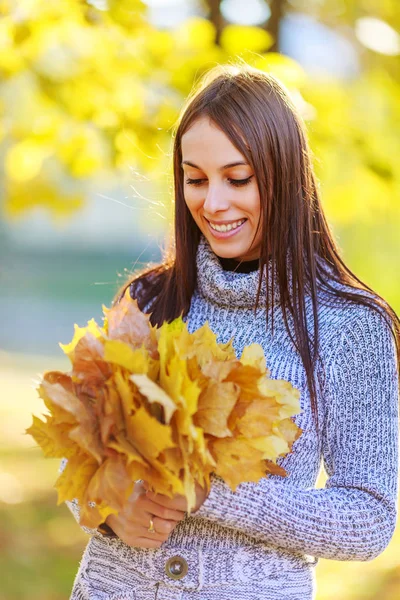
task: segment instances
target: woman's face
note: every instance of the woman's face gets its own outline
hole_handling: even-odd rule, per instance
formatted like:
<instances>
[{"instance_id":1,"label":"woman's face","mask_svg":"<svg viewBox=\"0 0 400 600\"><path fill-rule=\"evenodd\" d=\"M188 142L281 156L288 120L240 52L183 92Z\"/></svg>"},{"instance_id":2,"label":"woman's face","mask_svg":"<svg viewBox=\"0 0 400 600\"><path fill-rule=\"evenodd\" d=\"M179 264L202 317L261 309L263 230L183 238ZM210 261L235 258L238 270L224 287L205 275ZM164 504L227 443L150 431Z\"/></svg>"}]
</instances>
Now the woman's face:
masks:
<instances>
[{"instance_id":1,"label":"woman's face","mask_svg":"<svg viewBox=\"0 0 400 600\"><path fill-rule=\"evenodd\" d=\"M184 193L185 201L197 225L208 241L214 253L220 257L246 261L258 258L261 244L261 225L252 246L251 246L260 216L260 196L254 172L242 154L238 151L225 134L208 117L201 117L183 134L181 142L182 154L182 165L184 173Z\"/></svg>"}]
</instances>

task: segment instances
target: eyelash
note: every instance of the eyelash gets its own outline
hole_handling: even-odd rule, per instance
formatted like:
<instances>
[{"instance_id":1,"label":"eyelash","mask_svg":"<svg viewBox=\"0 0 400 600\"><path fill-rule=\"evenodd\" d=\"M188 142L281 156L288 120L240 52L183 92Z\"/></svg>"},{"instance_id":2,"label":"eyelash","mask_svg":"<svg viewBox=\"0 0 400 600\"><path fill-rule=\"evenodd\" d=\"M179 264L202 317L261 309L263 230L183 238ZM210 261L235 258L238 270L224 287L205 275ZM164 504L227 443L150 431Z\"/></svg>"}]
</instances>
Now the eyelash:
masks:
<instances>
[{"instance_id":1,"label":"eyelash","mask_svg":"<svg viewBox=\"0 0 400 600\"><path fill-rule=\"evenodd\" d=\"M251 176L245 179L236 179L228 178L228 180L231 184L232 185L236 187L240 187L248 184L252 178L253 176L252 174ZM198 186L202 184L205 180L203 179L191 179L190 178L186 179L186 184Z\"/></svg>"}]
</instances>

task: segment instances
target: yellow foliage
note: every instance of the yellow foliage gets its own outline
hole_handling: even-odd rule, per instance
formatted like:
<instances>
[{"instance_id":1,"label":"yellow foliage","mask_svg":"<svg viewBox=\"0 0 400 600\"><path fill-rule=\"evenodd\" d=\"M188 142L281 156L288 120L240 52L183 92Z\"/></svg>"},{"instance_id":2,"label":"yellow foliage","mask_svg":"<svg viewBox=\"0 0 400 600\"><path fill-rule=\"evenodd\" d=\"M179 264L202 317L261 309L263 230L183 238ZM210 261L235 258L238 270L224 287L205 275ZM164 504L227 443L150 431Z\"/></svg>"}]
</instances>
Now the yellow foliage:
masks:
<instances>
[{"instance_id":1,"label":"yellow foliage","mask_svg":"<svg viewBox=\"0 0 400 600\"><path fill-rule=\"evenodd\" d=\"M40 171L44 161L52 152L49 146L30 139L26 139L10 147L6 154L4 167L6 174L10 179L20 182L27 182L33 179Z\"/></svg>"},{"instance_id":2,"label":"yellow foliage","mask_svg":"<svg viewBox=\"0 0 400 600\"><path fill-rule=\"evenodd\" d=\"M235 25L231 24L226 26L223 30L221 36L221 45L227 52L233 55L239 54L243 51L254 52L266 52L273 43L273 39L270 33L264 29L257 27Z\"/></svg>"},{"instance_id":3,"label":"yellow foliage","mask_svg":"<svg viewBox=\"0 0 400 600\"><path fill-rule=\"evenodd\" d=\"M36 417L27 431L43 449L45 456L69 458L67 467L56 482L60 502L77 498L82 505L81 523L94 528L108 515L121 509L131 490L133 479L145 478L155 491L168 495L185 494L189 512L195 503L195 481L208 488L212 470L222 476L233 491L241 481L256 481L271 472L284 476L285 472L275 461L289 451L300 431L290 417L299 412L299 392L287 382L270 380L262 348L256 344L244 348L241 361L236 358L231 339L226 345L219 342L207 323L191 335L181 317L156 329L150 324L149 316L143 314L129 294L129 287L120 302L110 309L102 306L105 317L102 329L92 318L84 329L76 326L72 342L61 346L72 362L71 373L52 371L43 375L38 391L50 413L44 422Z\"/></svg>"},{"instance_id":4,"label":"yellow foliage","mask_svg":"<svg viewBox=\"0 0 400 600\"><path fill-rule=\"evenodd\" d=\"M306 80L306 76L305 72L298 62L288 56L273 52L270 52L259 57L256 57L252 62L254 67L272 74L289 89L302 87Z\"/></svg>"},{"instance_id":5,"label":"yellow foliage","mask_svg":"<svg viewBox=\"0 0 400 600\"><path fill-rule=\"evenodd\" d=\"M311 145L316 152L316 171L322 182L328 216L342 226L365 222L369 227L379 217L384 221L398 218L400 181L398 164L399 142L395 123L399 122L400 90L398 79L377 56L370 69L346 83L307 76L296 61L279 53L266 52L273 39L263 28L228 25L222 30L221 45L217 45L215 26L206 19L194 16L172 31L158 31L148 21L146 3L139 0L112 0L105 11L84 1L46 2L39 0L19 0L18 20L15 16L15 2L3 2L0 26L1 116L0 135L4 148L4 209L7 216L16 218L22 212L41 204L56 218L65 218L81 208L92 183L102 174L114 173L118 180L131 178L130 168L160 177L165 173L164 159L170 145L170 130L195 79L215 64L230 62L240 55L244 61L274 75L309 107L306 117L314 120L309 130Z\"/></svg>"},{"instance_id":6,"label":"yellow foliage","mask_svg":"<svg viewBox=\"0 0 400 600\"><path fill-rule=\"evenodd\" d=\"M211 46L215 40L216 32L213 23L205 19L198 17L193 17L188 19L174 31L173 38L178 50L188 52L196 52L204 50Z\"/></svg>"}]
</instances>

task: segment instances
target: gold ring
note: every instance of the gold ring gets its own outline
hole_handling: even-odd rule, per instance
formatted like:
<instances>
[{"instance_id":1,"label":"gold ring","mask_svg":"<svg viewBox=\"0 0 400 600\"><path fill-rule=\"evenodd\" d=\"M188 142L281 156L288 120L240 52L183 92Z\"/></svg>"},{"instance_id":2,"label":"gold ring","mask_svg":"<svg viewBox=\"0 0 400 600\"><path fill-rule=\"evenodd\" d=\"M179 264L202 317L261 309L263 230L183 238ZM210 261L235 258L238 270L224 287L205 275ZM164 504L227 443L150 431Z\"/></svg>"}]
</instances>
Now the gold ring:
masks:
<instances>
[{"instance_id":1,"label":"gold ring","mask_svg":"<svg viewBox=\"0 0 400 600\"><path fill-rule=\"evenodd\" d=\"M154 523L152 518L150 518L150 525L148 529L148 532L155 534L156 532L155 528L154 527Z\"/></svg>"}]
</instances>

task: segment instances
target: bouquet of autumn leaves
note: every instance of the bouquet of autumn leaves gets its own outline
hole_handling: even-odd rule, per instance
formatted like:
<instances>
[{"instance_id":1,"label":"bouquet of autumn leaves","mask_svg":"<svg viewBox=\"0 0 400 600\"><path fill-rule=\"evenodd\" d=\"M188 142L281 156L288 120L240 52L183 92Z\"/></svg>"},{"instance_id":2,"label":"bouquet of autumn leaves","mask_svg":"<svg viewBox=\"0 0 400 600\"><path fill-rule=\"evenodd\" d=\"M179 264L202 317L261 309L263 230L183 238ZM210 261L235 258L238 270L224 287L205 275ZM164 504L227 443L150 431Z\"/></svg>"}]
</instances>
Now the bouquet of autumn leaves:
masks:
<instances>
[{"instance_id":1,"label":"bouquet of autumn leaves","mask_svg":"<svg viewBox=\"0 0 400 600\"><path fill-rule=\"evenodd\" d=\"M92 318L84 328L76 326L71 344L60 345L73 364L70 373L52 371L44 373L37 389L50 414L44 415L45 422L33 415L33 424L27 431L41 447L46 457L68 458L67 465L55 483L59 503L76 498L80 504L80 524L94 529L110 514L120 511L130 495L136 480L145 479L155 492L167 495L184 494L187 499L189 513L195 504L195 482L209 490L211 471L220 476L233 491L243 481L257 482L268 473L287 475L275 460L288 452L301 431L290 418L299 411L299 391L286 381L270 379L261 346L254 344L245 347L240 359L236 358L231 341L226 344L218 343L208 324L189 334L186 324L179 318L158 328L151 325L148 315L143 314L130 296L128 288L120 303L109 310L103 305L104 323L100 328Z\"/></svg>"}]
</instances>

